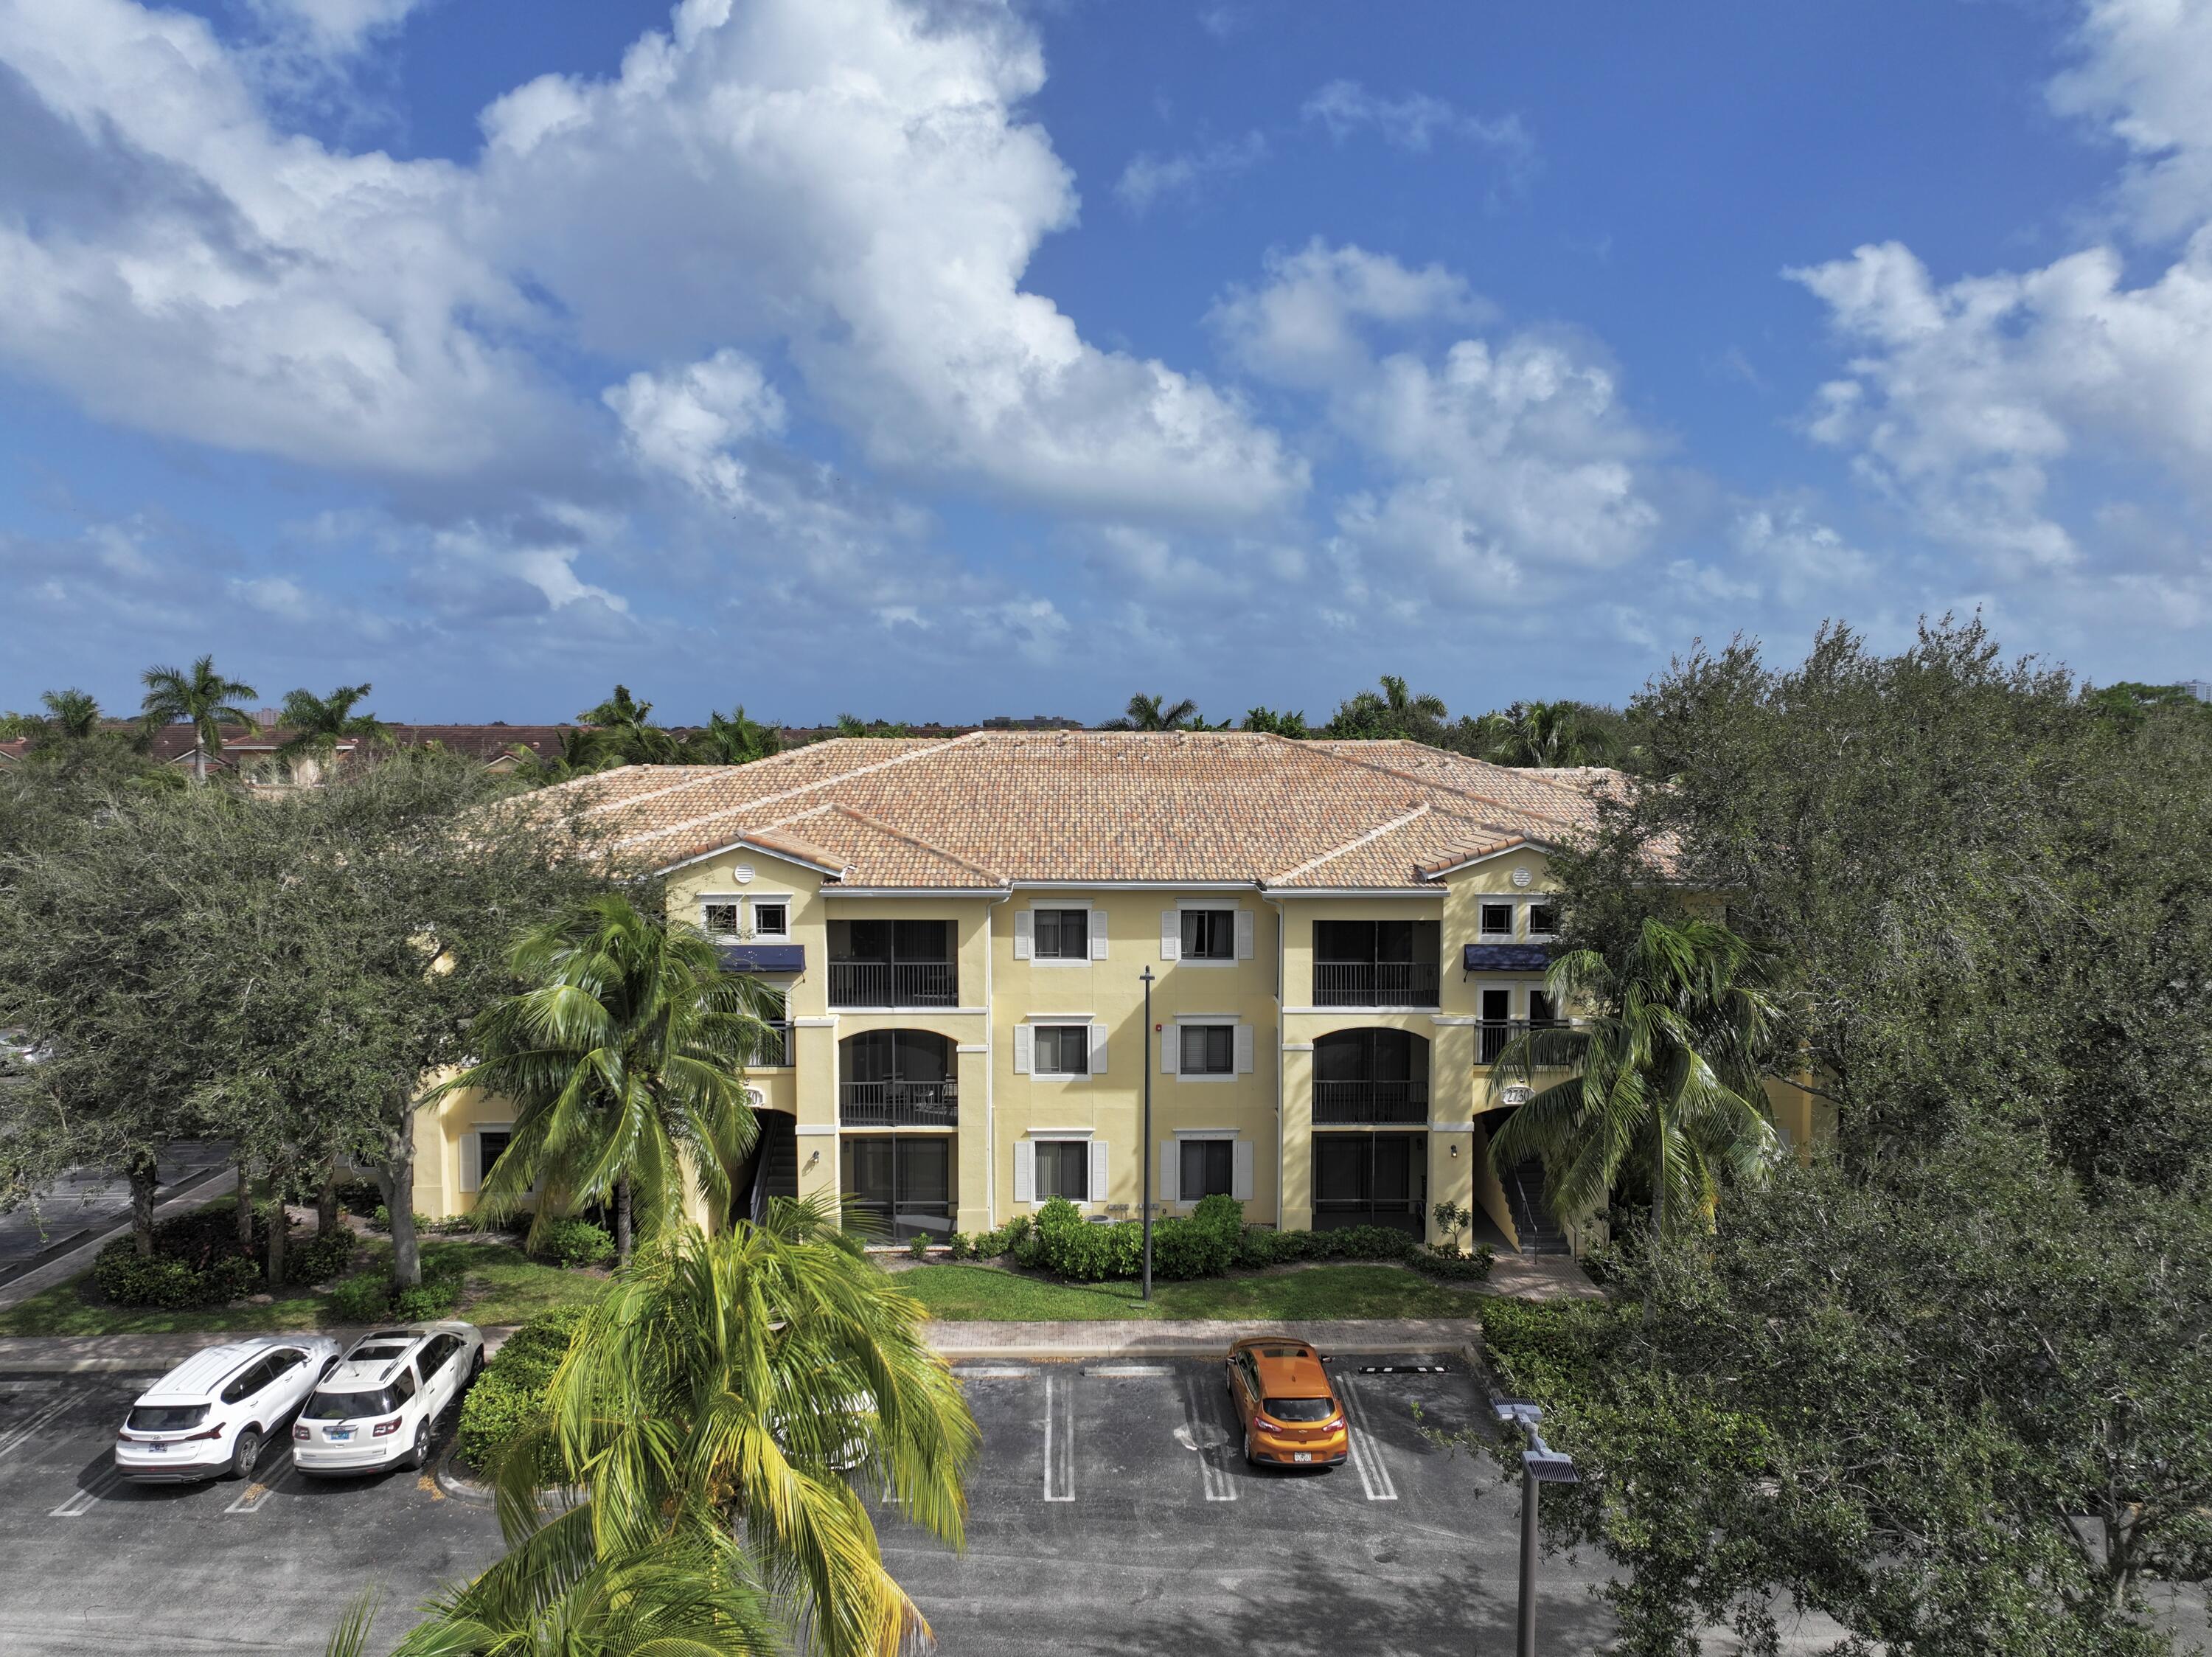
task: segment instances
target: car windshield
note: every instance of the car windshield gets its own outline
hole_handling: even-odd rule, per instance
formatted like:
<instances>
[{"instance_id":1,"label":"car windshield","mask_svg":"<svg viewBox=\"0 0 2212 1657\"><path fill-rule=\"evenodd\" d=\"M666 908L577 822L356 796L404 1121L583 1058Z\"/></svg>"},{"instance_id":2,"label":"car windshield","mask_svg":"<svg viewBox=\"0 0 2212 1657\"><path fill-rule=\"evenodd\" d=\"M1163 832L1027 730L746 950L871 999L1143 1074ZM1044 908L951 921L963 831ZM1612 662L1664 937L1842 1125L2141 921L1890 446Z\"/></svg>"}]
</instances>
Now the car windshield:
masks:
<instances>
[{"instance_id":1,"label":"car windshield","mask_svg":"<svg viewBox=\"0 0 2212 1657\"><path fill-rule=\"evenodd\" d=\"M1286 1422L1317 1422L1328 1419L1334 1412L1334 1401L1328 1398L1269 1398L1265 1400L1264 1411L1269 1417Z\"/></svg>"},{"instance_id":2,"label":"car windshield","mask_svg":"<svg viewBox=\"0 0 2212 1657\"><path fill-rule=\"evenodd\" d=\"M392 1388L356 1392L318 1391L301 1413L303 1419L322 1421L343 1421L387 1415L398 1408L398 1400Z\"/></svg>"},{"instance_id":3,"label":"car windshield","mask_svg":"<svg viewBox=\"0 0 2212 1657\"><path fill-rule=\"evenodd\" d=\"M127 1418L127 1426L135 1431L161 1432L185 1430L198 1426L208 1416L209 1406L204 1404L140 1404L132 1408Z\"/></svg>"}]
</instances>

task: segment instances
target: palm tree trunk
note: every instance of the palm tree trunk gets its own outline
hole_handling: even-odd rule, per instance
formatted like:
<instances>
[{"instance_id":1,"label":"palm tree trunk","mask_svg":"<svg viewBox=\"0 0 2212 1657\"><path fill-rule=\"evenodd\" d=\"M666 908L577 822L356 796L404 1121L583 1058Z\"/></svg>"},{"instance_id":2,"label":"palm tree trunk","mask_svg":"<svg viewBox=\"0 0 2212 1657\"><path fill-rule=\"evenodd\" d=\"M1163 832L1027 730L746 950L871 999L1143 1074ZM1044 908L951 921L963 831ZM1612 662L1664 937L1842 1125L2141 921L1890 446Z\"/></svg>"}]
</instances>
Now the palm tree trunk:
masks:
<instances>
[{"instance_id":1,"label":"palm tree trunk","mask_svg":"<svg viewBox=\"0 0 2212 1657\"><path fill-rule=\"evenodd\" d=\"M204 785L206 781L206 753L204 733L196 727L193 771L196 783Z\"/></svg>"},{"instance_id":2,"label":"palm tree trunk","mask_svg":"<svg viewBox=\"0 0 2212 1657\"><path fill-rule=\"evenodd\" d=\"M617 1266L625 1266L629 1263L633 1251L632 1195L630 1181L626 1175L616 1180L613 1195L616 1249Z\"/></svg>"},{"instance_id":3,"label":"palm tree trunk","mask_svg":"<svg viewBox=\"0 0 2212 1657\"><path fill-rule=\"evenodd\" d=\"M1655 1179L1652 1208L1652 1232L1655 1246L1663 1241L1666 1220L1666 1197L1667 1167L1664 1121L1662 1113L1656 1107L1653 1113L1655 1144Z\"/></svg>"},{"instance_id":4,"label":"palm tree trunk","mask_svg":"<svg viewBox=\"0 0 2212 1657\"><path fill-rule=\"evenodd\" d=\"M317 1195L317 1235L326 1235L335 1230L339 1223L335 1160L325 1163L323 1178Z\"/></svg>"},{"instance_id":5,"label":"palm tree trunk","mask_svg":"<svg viewBox=\"0 0 2212 1657\"><path fill-rule=\"evenodd\" d=\"M140 1258L149 1258L153 1252L154 1207L158 1175L156 1159L149 1153L140 1152L132 1158L126 1171L131 1193L132 1231L136 1252Z\"/></svg>"}]
</instances>

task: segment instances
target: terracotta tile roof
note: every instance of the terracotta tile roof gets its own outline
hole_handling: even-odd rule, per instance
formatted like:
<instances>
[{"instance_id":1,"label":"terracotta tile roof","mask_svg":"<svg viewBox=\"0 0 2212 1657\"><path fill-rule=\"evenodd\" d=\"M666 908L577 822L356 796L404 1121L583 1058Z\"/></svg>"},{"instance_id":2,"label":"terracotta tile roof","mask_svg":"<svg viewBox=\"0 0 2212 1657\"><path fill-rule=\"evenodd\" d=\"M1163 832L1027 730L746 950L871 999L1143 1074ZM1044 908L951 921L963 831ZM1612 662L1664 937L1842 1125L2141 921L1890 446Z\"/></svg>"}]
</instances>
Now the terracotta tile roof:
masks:
<instances>
[{"instance_id":1,"label":"terracotta tile roof","mask_svg":"<svg viewBox=\"0 0 2212 1657\"><path fill-rule=\"evenodd\" d=\"M781 837L809 861L839 868L846 885L975 889L1059 880L1418 888L1440 870L1517 843L1555 844L1592 821L1592 795L1619 783L1613 772L1554 773L1555 781L1402 742L1299 742L1257 733L980 732L952 739L838 739L739 766L634 766L569 781L532 797L599 820L618 850L666 868L743 840Z\"/></svg>"}]
</instances>

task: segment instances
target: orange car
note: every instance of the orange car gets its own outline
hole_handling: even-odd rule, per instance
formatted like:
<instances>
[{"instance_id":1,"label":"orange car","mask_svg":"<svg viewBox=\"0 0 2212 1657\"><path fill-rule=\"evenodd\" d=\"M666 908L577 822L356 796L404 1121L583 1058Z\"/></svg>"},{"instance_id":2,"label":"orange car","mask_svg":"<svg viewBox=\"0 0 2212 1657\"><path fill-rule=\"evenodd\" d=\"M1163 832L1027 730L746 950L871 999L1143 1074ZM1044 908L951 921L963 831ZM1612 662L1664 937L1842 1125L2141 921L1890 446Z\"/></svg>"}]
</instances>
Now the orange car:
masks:
<instances>
[{"instance_id":1,"label":"orange car","mask_svg":"<svg viewBox=\"0 0 2212 1657\"><path fill-rule=\"evenodd\" d=\"M1318 1354L1306 1343L1281 1337L1253 1337L1237 1342L1227 1353L1225 1384L1243 1428L1244 1452L1249 1463L1287 1465L1334 1465L1346 1460L1349 1450L1348 1423Z\"/></svg>"}]
</instances>

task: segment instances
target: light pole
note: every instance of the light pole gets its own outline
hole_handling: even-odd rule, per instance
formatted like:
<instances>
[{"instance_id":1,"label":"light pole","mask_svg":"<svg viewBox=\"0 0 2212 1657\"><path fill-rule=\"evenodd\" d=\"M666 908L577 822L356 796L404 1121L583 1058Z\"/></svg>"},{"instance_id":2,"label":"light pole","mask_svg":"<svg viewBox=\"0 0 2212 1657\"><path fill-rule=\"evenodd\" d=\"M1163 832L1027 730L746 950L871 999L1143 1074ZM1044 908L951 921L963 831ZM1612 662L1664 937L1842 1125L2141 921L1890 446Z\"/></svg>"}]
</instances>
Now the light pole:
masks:
<instances>
[{"instance_id":1,"label":"light pole","mask_svg":"<svg viewBox=\"0 0 2212 1657\"><path fill-rule=\"evenodd\" d=\"M1548 1447L1539 1429L1544 1414L1540 1405L1523 1400L1493 1399L1493 1410L1499 1422L1520 1428L1530 1442L1522 1453L1522 1477L1516 1657L1535 1657L1535 1569L1539 1544L1538 1520L1540 1485L1545 1483L1578 1483L1571 1456Z\"/></svg>"},{"instance_id":2,"label":"light pole","mask_svg":"<svg viewBox=\"0 0 2212 1657\"><path fill-rule=\"evenodd\" d=\"M1142 1300L1148 1304L1151 1295L1152 1272L1152 1173L1153 1153L1152 1140L1152 1038L1153 1031L1151 996L1155 976L1148 964L1140 977L1144 988L1143 1097L1143 1123L1139 1149L1143 1260Z\"/></svg>"}]
</instances>

